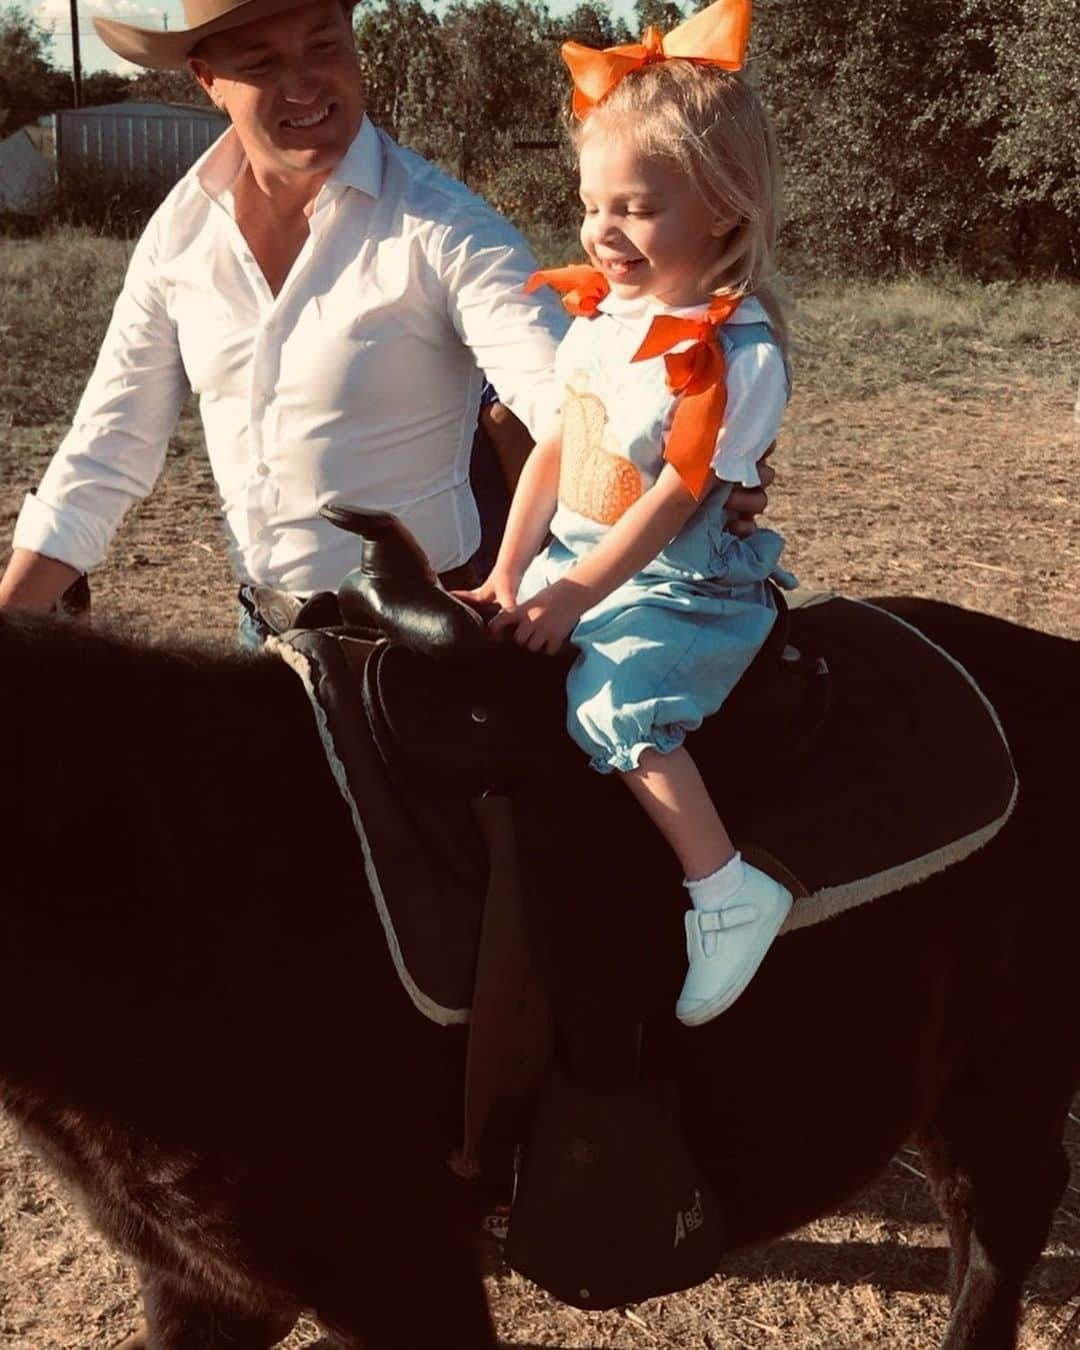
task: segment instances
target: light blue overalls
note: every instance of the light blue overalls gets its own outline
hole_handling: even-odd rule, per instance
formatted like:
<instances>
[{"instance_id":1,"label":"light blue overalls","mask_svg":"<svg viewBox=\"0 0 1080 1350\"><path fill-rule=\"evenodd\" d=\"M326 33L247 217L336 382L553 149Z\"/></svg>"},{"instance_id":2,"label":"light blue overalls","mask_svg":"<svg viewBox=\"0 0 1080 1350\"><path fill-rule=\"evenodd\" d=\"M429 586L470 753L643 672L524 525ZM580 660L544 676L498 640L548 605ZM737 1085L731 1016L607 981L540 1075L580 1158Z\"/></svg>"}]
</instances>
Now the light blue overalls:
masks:
<instances>
[{"instance_id":1,"label":"light blue overalls","mask_svg":"<svg viewBox=\"0 0 1080 1350\"><path fill-rule=\"evenodd\" d=\"M784 543L778 533L760 528L745 541L728 532L725 504L732 485L722 482L704 499L677 537L645 568L585 613L569 639L580 653L568 677L568 731L599 772L633 770L647 747L668 753L681 745L686 735L718 709L749 666L775 622L775 606L767 580L772 576L786 586L797 583L777 566ZM526 570L518 595L523 601L564 574L587 548L573 548L573 525L566 529L561 508L551 526L555 537ZM766 323L728 323L719 332L728 363L742 346L776 342Z\"/></svg>"}]
</instances>

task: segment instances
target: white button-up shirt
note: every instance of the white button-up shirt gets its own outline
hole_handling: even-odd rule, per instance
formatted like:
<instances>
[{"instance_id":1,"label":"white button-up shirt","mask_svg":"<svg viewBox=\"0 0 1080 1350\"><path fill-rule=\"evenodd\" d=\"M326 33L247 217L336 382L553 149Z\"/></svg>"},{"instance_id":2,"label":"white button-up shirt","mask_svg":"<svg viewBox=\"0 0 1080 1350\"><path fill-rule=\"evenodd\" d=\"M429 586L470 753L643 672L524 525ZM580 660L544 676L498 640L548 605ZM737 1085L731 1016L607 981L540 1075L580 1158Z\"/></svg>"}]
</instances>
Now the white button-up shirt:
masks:
<instances>
[{"instance_id":1,"label":"white button-up shirt","mask_svg":"<svg viewBox=\"0 0 1080 1350\"><path fill-rule=\"evenodd\" d=\"M99 358L72 425L35 494L26 497L13 542L86 571L99 563L127 506L150 491L164 461L167 442L189 388L198 395L208 450L220 497L237 576L303 595L335 587L357 560L361 542L319 518L319 506L337 501L395 512L418 538L436 571L467 561L479 543L479 520L467 477L483 370L507 404L535 434L558 407L552 358L568 322L549 291L527 298L521 288L535 264L521 236L481 200L421 158L399 147L365 118L357 137L314 201L308 238L278 296L273 296L235 221L231 189L246 163L234 131L228 131L174 188L139 240Z\"/></svg>"}]
</instances>

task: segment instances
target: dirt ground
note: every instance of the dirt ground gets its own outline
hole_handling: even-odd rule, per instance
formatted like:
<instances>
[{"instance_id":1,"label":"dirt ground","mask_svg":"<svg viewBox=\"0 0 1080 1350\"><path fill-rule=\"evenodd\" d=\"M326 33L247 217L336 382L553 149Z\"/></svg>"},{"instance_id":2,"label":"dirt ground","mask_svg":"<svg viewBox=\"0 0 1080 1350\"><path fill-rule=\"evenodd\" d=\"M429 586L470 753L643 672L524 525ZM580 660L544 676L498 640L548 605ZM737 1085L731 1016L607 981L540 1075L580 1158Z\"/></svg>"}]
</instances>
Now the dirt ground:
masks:
<instances>
[{"instance_id":1,"label":"dirt ground","mask_svg":"<svg viewBox=\"0 0 1080 1350\"><path fill-rule=\"evenodd\" d=\"M977 608L1052 632L1080 639L1080 431L1073 414L1077 377L1073 340L1038 342L1014 328L1002 336L976 319L956 333L937 313L922 320L913 301L907 319L896 295L880 323L859 320L867 306L854 295L847 304L808 304L796 326L800 377L776 459L780 475L769 516L788 535L790 563L808 585L856 594L922 593ZM584 1314L559 1306L512 1272L492 1275L489 1288L500 1332L508 1346L752 1350L932 1350L945 1328L945 1239L913 1154L904 1151L872 1188L833 1214L772 1245L733 1257L712 1282L687 1294L608 1314ZM0 1344L7 1350L103 1350L128 1331L138 1313L133 1274L92 1232L64 1194L0 1120ZM93 578L96 611L159 636L172 628L229 642L235 623L232 588L216 525L215 494L191 411L180 425L160 487L123 525L109 561ZM1080 1345L1080 1102L1067 1126L1073 1177L1027 1295L1023 1350L1073 1350ZM0 409L0 537L7 538L24 490L34 485L65 427ZM288 1340L289 1349L319 1343L315 1328L304 1325ZM791 1101L792 1147L798 1149L798 1117L809 1104Z\"/></svg>"}]
</instances>

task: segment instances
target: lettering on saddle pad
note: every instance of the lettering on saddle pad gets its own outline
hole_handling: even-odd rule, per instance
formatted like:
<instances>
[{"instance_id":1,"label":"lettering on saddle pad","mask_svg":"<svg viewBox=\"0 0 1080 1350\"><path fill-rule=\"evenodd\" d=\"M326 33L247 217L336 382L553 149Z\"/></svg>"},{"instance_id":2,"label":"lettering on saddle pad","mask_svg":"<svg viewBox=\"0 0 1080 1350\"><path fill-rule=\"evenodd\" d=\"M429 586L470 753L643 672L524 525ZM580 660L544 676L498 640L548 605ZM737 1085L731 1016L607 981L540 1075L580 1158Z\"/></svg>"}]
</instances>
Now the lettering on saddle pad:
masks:
<instances>
[{"instance_id":1,"label":"lettering on saddle pad","mask_svg":"<svg viewBox=\"0 0 1080 1350\"><path fill-rule=\"evenodd\" d=\"M688 1235L700 1230L704 1222L704 1215L700 1191L695 1190L692 1206L685 1210L680 1210L676 1213L675 1224L675 1235L673 1245L677 1247Z\"/></svg>"}]
</instances>

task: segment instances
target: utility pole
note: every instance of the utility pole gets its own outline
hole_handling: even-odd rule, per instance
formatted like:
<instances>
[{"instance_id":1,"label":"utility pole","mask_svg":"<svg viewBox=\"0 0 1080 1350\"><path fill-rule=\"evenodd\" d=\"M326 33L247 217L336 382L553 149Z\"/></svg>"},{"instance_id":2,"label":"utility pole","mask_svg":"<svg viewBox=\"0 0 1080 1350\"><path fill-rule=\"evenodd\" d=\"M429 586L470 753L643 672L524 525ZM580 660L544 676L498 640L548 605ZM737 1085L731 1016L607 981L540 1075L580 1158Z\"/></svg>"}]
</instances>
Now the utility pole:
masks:
<instances>
[{"instance_id":1,"label":"utility pole","mask_svg":"<svg viewBox=\"0 0 1080 1350\"><path fill-rule=\"evenodd\" d=\"M471 53L467 30L463 21L459 31L461 47L461 86L464 91L459 134L459 179L467 188L469 177L470 166L469 155L469 121L470 113L469 84L471 64Z\"/></svg>"},{"instance_id":2,"label":"utility pole","mask_svg":"<svg viewBox=\"0 0 1080 1350\"><path fill-rule=\"evenodd\" d=\"M82 104L82 75L79 38L79 25L78 0L70 0L72 55L73 99L73 106L78 109Z\"/></svg>"}]
</instances>

